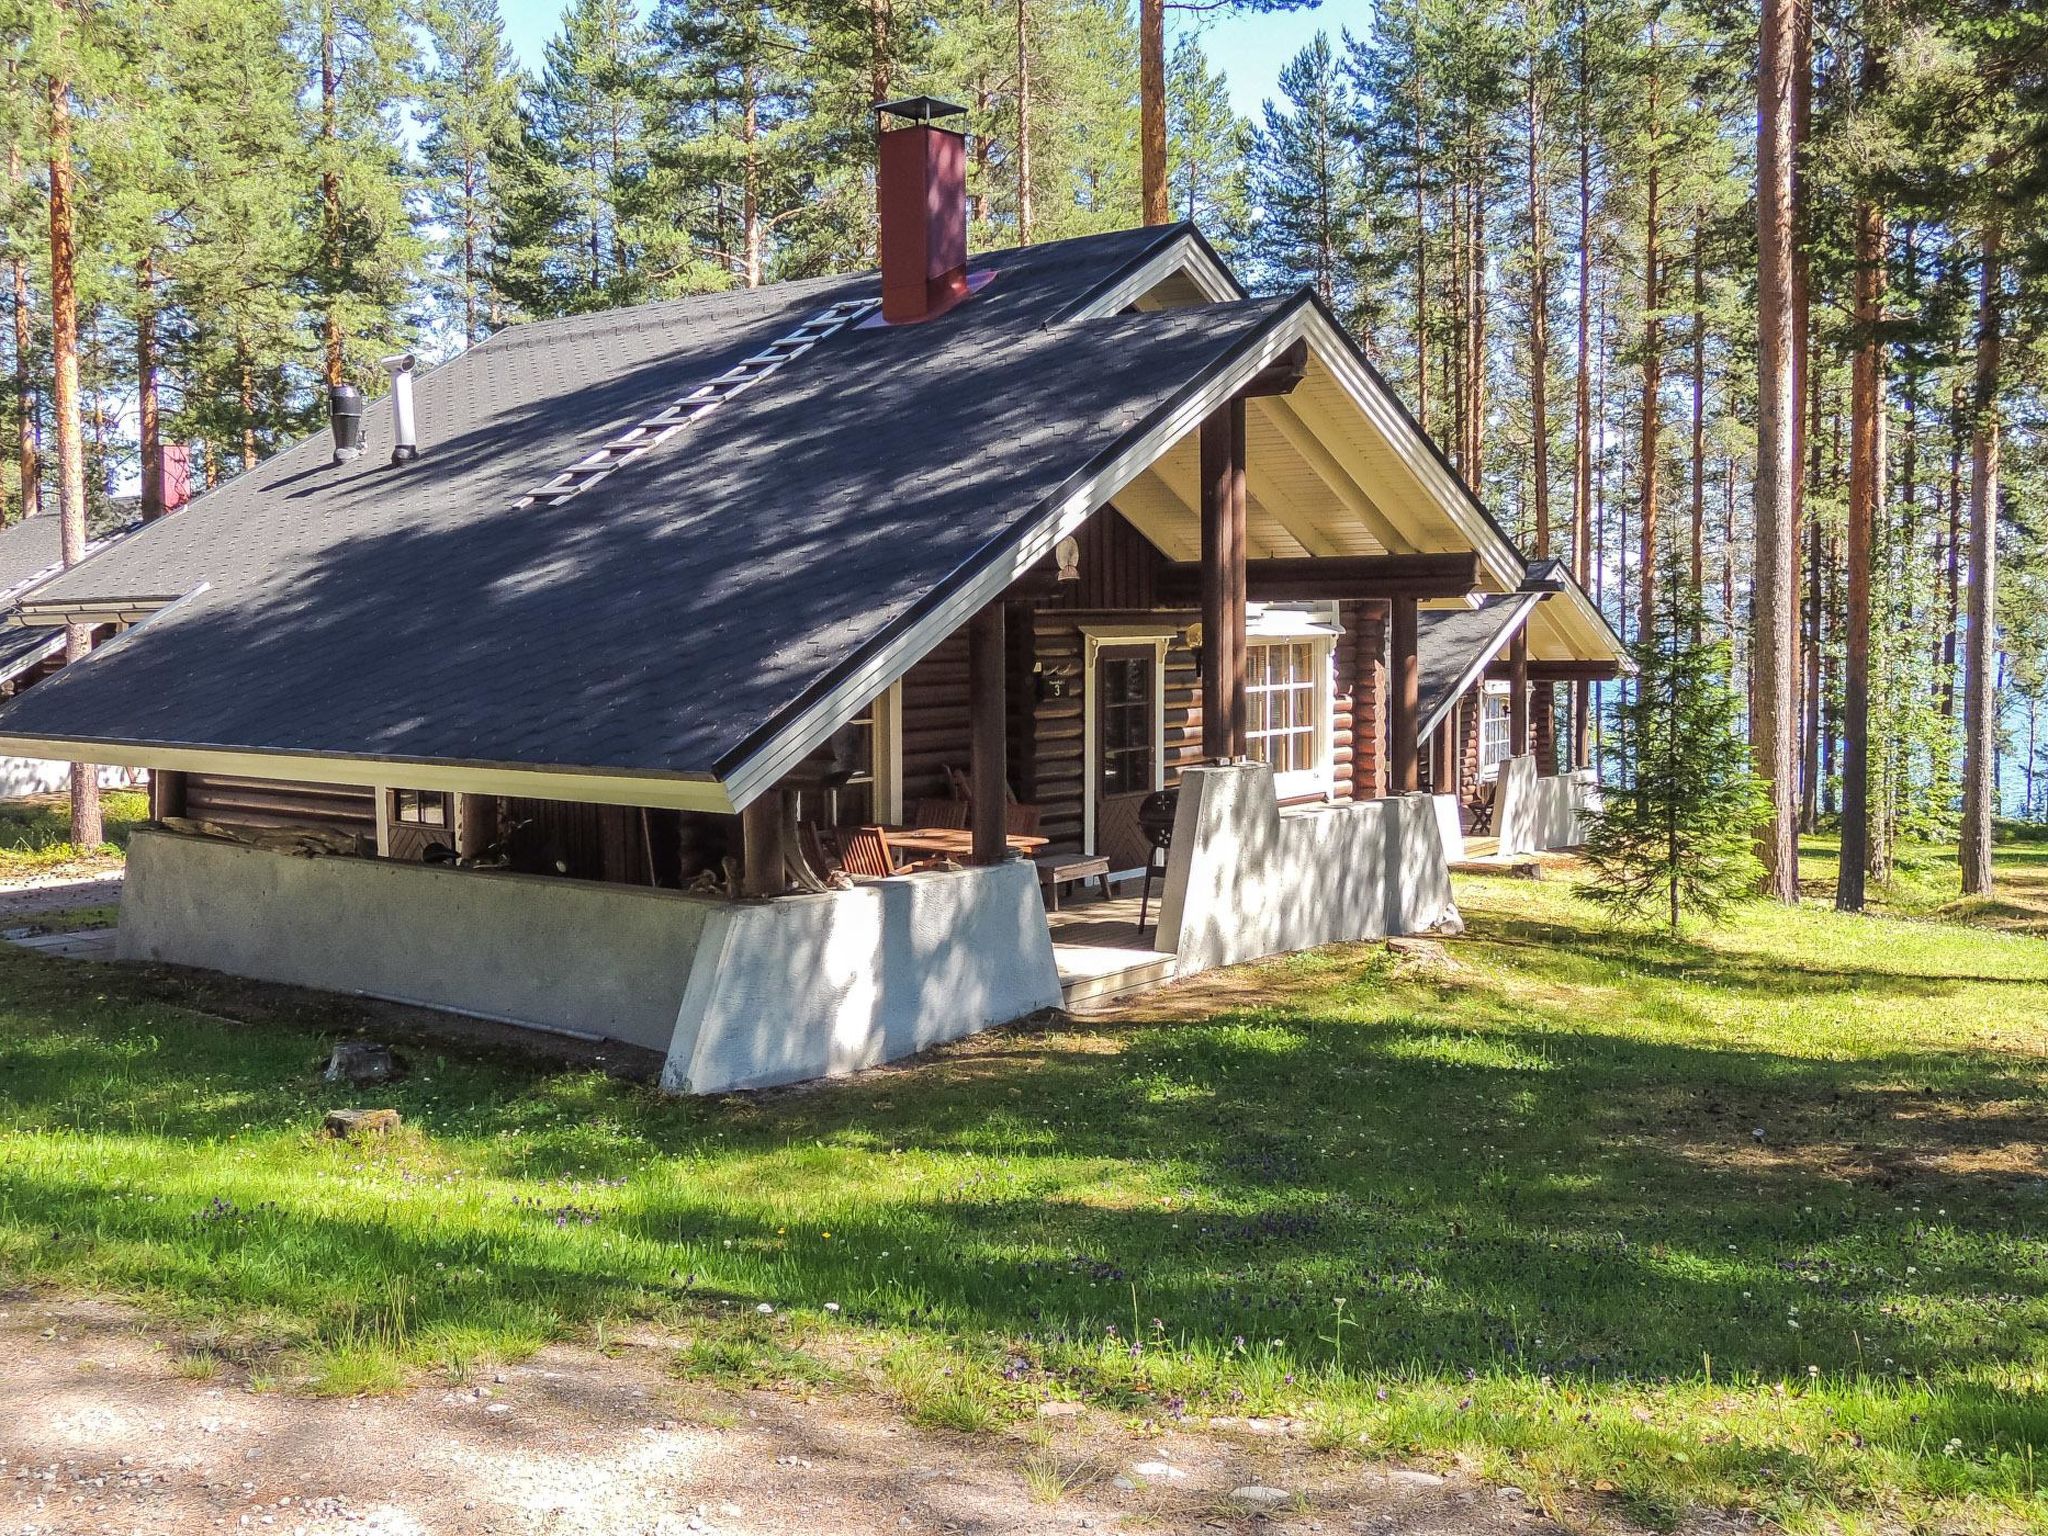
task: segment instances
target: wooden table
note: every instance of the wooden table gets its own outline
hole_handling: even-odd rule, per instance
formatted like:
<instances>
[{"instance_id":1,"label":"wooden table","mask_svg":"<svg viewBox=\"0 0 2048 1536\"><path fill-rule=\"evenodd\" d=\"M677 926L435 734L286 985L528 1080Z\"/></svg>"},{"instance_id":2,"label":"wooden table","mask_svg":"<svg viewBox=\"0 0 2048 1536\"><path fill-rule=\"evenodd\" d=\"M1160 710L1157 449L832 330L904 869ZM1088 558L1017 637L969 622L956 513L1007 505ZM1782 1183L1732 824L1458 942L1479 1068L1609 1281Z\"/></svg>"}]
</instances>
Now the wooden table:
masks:
<instances>
[{"instance_id":1,"label":"wooden table","mask_svg":"<svg viewBox=\"0 0 2048 1536\"><path fill-rule=\"evenodd\" d=\"M883 834L891 849L922 855L951 857L963 861L971 857L973 850L973 835L971 829L941 828L883 828ZM1033 835L1011 835L1005 838L1007 846L1013 852L1029 855L1046 846L1049 838Z\"/></svg>"}]
</instances>

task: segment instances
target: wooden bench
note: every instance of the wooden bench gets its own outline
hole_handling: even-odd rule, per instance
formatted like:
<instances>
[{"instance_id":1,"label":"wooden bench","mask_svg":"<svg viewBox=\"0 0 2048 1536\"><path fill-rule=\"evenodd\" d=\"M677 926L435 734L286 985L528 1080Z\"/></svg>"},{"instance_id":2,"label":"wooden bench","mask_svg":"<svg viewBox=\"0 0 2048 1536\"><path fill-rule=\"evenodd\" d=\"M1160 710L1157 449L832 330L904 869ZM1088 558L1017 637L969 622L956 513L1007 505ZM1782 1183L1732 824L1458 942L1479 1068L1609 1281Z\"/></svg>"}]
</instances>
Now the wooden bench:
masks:
<instances>
[{"instance_id":1,"label":"wooden bench","mask_svg":"<svg viewBox=\"0 0 2048 1536\"><path fill-rule=\"evenodd\" d=\"M1040 882L1044 888L1049 912L1059 912L1059 895L1062 885L1092 879L1099 879L1104 900L1109 900L1111 895L1109 862L1105 856L1073 853L1044 854L1034 858Z\"/></svg>"}]
</instances>

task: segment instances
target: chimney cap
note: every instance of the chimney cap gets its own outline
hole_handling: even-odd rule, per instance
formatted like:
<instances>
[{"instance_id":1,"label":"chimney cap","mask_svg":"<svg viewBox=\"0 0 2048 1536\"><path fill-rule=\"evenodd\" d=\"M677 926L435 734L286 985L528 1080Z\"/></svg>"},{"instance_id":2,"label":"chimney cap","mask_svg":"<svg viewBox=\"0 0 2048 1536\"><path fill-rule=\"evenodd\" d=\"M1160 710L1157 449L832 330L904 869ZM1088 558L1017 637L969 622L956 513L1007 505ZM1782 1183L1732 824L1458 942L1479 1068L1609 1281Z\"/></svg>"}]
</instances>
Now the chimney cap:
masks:
<instances>
[{"instance_id":1,"label":"chimney cap","mask_svg":"<svg viewBox=\"0 0 2048 1536\"><path fill-rule=\"evenodd\" d=\"M877 104L873 109L876 113L901 118L913 123L928 125L936 119L964 115L969 111L966 107L928 96L917 96Z\"/></svg>"}]
</instances>

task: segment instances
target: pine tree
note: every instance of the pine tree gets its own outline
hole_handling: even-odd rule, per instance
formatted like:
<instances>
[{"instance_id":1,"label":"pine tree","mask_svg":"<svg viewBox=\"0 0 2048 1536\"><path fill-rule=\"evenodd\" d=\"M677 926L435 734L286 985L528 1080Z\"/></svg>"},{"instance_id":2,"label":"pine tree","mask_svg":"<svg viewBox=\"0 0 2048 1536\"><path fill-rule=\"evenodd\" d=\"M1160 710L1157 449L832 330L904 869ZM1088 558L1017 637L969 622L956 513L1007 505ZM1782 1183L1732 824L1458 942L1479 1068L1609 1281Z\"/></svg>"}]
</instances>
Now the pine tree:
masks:
<instances>
[{"instance_id":1,"label":"pine tree","mask_svg":"<svg viewBox=\"0 0 2048 1536\"><path fill-rule=\"evenodd\" d=\"M1252 195L1258 211L1250 242L1256 281L1269 290L1305 284L1361 330L1370 299L1364 284L1370 203L1352 129L1353 111L1349 88L1326 34L1321 33L1282 70L1279 81L1284 104L1265 103L1263 124L1253 131L1250 160Z\"/></svg>"},{"instance_id":2,"label":"pine tree","mask_svg":"<svg viewBox=\"0 0 2048 1536\"><path fill-rule=\"evenodd\" d=\"M632 302L642 295L640 197L649 172L647 105L650 93L648 39L631 0L576 0L563 17L563 31L547 44L545 72L526 103L521 149L511 190L502 285L532 314L543 315L590 311Z\"/></svg>"},{"instance_id":3,"label":"pine tree","mask_svg":"<svg viewBox=\"0 0 2048 1536\"><path fill-rule=\"evenodd\" d=\"M658 291L729 284L753 288L778 276L778 255L792 243L796 225L819 214L815 193L834 153L811 103L801 32L780 7L755 0L659 0L651 25L657 126L650 135L651 176L647 204L663 209L665 228L644 279Z\"/></svg>"},{"instance_id":4,"label":"pine tree","mask_svg":"<svg viewBox=\"0 0 2048 1536\"><path fill-rule=\"evenodd\" d=\"M1727 640L1709 635L1701 596L1672 544L1662 560L1653 628L1630 647L1637 676L1612 713L1611 766L1603 808L1595 815L1584 849L1595 875L1585 894L1622 916L1661 913L1675 932L1686 913L1717 919L1733 901L1754 894L1761 871L1753 843L1753 825L1767 804L1762 784L1749 769L1742 739L1742 702L1730 685Z\"/></svg>"},{"instance_id":5,"label":"pine tree","mask_svg":"<svg viewBox=\"0 0 2048 1536\"><path fill-rule=\"evenodd\" d=\"M315 255L304 276L320 327L324 382L331 389L349 375L371 375L376 358L400 345L399 319L421 250L405 206L398 104L404 99L413 54L412 37L396 0L292 0L290 41L306 81L302 133L313 176L308 224Z\"/></svg>"},{"instance_id":6,"label":"pine tree","mask_svg":"<svg viewBox=\"0 0 2048 1536\"><path fill-rule=\"evenodd\" d=\"M1168 124L1170 205L1173 218L1194 222L1228 259L1244 242L1249 214L1247 175L1248 131L1232 109L1225 77L1213 70L1198 41L1190 36L1177 45L1168 64Z\"/></svg>"},{"instance_id":7,"label":"pine tree","mask_svg":"<svg viewBox=\"0 0 2048 1536\"><path fill-rule=\"evenodd\" d=\"M520 73L507 48L497 0L429 0L421 12L433 55L418 80L424 207L439 232L433 258L438 297L465 344L477 342L504 320L504 302L495 280L503 232L505 166L518 152Z\"/></svg>"}]
</instances>

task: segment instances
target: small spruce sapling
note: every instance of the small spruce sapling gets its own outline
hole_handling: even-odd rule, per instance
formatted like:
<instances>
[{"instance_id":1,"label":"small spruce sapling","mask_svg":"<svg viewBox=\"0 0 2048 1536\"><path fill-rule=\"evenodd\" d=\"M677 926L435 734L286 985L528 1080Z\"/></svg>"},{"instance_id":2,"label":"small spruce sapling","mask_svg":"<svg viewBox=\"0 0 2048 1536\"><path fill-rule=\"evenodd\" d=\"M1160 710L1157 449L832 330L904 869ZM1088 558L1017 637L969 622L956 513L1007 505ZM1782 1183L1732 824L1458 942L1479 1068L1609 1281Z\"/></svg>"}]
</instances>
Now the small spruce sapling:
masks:
<instances>
[{"instance_id":1,"label":"small spruce sapling","mask_svg":"<svg viewBox=\"0 0 2048 1536\"><path fill-rule=\"evenodd\" d=\"M1754 826L1768 811L1765 785L1750 769L1750 755L1739 728L1742 704L1729 685L1729 648L1725 639L1709 639L1703 602L1673 550L1662 560L1654 625L1630 648L1637 675L1613 709L1610 762L1613 767L1603 809L1594 817L1584 848L1595 877L1583 894L1621 916L1641 917L1661 909L1675 931L1684 912L1717 919L1733 902L1755 894L1762 872L1754 847Z\"/></svg>"}]
</instances>

